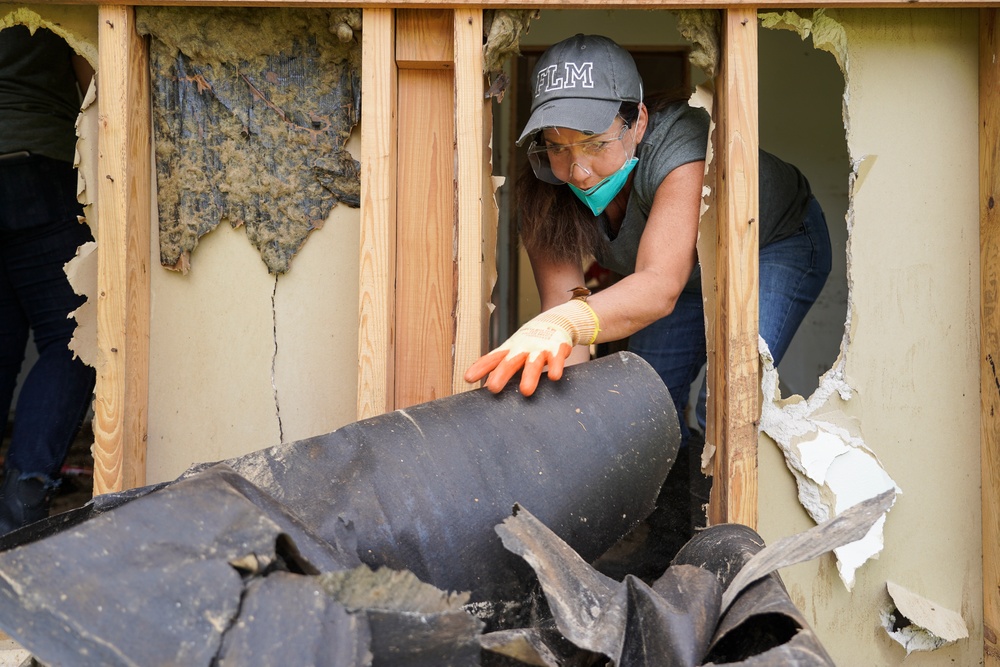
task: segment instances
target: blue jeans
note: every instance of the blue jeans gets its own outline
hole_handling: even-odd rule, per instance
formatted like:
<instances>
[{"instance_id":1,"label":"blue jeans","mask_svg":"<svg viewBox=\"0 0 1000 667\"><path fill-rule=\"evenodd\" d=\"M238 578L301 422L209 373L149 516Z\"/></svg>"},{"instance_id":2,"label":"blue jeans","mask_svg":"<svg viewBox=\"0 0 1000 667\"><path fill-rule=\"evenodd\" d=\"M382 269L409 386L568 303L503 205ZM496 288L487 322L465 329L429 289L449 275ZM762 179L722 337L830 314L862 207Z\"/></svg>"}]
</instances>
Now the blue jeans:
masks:
<instances>
[{"instance_id":1,"label":"blue jeans","mask_svg":"<svg viewBox=\"0 0 1000 667\"><path fill-rule=\"evenodd\" d=\"M807 312L818 297L831 270L831 246L824 214L816 198L811 198L802 230L793 236L760 248L759 263L759 333L767 343L777 366ZM672 313L634 334L629 338L629 349L650 363L659 374L668 388L677 410L682 432L682 444L687 442L690 430L684 416L689 400L691 387L707 360L702 294L700 286L683 290ZM699 424L704 431L705 420L706 388L702 385L695 413Z\"/></svg>"},{"instance_id":2,"label":"blue jeans","mask_svg":"<svg viewBox=\"0 0 1000 667\"><path fill-rule=\"evenodd\" d=\"M57 476L67 452L80 427L92 399L96 371L75 358L67 346L77 324L66 316L86 300L72 291L62 266L74 256L78 247L93 238L87 225L76 220L83 210L76 201L76 176L71 164L32 155L28 158L0 159L0 428L5 432L17 378L23 362L30 329L39 355L25 379L18 398L11 443L4 466L29 474L51 478Z\"/></svg>"}]
</instances>

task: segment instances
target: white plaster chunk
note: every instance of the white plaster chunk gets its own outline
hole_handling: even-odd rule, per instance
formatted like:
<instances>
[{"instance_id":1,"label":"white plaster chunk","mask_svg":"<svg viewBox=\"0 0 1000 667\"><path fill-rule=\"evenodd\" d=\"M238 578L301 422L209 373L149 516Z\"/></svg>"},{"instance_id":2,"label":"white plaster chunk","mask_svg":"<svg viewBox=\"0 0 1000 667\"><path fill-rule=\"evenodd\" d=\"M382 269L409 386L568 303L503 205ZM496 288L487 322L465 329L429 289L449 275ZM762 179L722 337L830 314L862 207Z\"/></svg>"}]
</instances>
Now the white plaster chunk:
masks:
<instances>
[{"instance_id":1,"label":"white plaster chunk","mask_svg":"<svg viewBox=\"0 0 1000 667\"><path fill-rule=\"evenodd\" d=\"M969 637L967 625L959 613L941 606L892 582L887 582L887 589L895 608L884 610L881 614L883 626L890 637L904 647L908 655L914 651L931 651Z\"/></svg>"},{"instance_id":2,"label":"white plaster chunk","mask_svg":"<svg viewBox=\"0 0 1000 667\"><path fill-rule=\"evenodd\" d=\"M763 375L762 386L764 398L760 429L775 441L782 450L786 463L796 480L800 503L815 522L821 523L841 514L848 508L888 490L900 494L900 490L862 439L858 423L852 417L829 405L828 399L835 396L846 401L852 393L840 373L841 363L821 378L819 387L809 399L804 400L797 396L783 401L778 390L778 375L765 342L759 339ZM853 588L856 570L870 559L876 557L883 547L882 531L885 520L885 514L874 523L864 538L834 549L839 575L849 591Z\"/></svg>"}]
</instances>

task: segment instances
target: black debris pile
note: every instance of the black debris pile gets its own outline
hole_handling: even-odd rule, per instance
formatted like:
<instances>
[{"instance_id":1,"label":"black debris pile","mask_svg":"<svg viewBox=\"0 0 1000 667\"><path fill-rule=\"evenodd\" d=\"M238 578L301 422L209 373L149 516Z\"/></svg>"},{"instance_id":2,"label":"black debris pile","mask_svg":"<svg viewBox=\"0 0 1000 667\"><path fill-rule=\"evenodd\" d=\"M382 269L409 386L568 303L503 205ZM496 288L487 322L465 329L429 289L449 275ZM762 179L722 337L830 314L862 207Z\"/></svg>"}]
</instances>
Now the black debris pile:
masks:
<instances>
[{"instance_id":1,"label":"black debris pile","mask_svg":"<svg viewBox=\"0 0 1000 667\"><path fill-rule=\"evenodd\" d=\"M568 369L562 382L544 383L530 400L511 389L495 396L484 390L468 392L352 424L327 435L278 446L216 464L195 466L173 482L95 498L88 505L27 527L0 539L0 627L45 665L241 665L407 666L596 665L701 665L717 656L745 665L831 664L772 573L741 584L747 591L729 602L727 579L768 553L753 532L735 525L738 539L717 539L716 528L698 534L651 586L631 574L617 581L589 566L650 514L679 449L679 431L667 392L650 366L624 352ZM816 662L753 662L755 655L802 646Z\"/></svg>"}]
</instances>

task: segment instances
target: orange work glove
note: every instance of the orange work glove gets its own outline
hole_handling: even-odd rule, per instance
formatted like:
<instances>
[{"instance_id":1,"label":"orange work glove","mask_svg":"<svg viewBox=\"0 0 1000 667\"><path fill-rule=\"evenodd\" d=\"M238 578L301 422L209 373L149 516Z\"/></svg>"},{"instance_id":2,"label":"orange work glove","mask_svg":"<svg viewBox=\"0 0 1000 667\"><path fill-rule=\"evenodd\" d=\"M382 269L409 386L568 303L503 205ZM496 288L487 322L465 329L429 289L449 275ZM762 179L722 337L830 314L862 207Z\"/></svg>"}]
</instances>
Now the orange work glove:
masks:
<instances>
[{"instance_id":1,"label":"orange work glove","mask_svg":"<svg viewBox=\"0 0 1000 667\"><path fill-rule=\"evenodd\" d=\"M544 366L548 365L548 376L551 381L561 379L565 361L575 345L595 343L599 329L598 317L591 307L581 298L574 298L567 302L543 312L526 323L502 345L476 361L466 372L464 377L467 382L475 382L489 374L485 387L497 394L517 372L524 368L519 386L522 395L529 396L535 391Z\"/></svg>"}]
</instances>

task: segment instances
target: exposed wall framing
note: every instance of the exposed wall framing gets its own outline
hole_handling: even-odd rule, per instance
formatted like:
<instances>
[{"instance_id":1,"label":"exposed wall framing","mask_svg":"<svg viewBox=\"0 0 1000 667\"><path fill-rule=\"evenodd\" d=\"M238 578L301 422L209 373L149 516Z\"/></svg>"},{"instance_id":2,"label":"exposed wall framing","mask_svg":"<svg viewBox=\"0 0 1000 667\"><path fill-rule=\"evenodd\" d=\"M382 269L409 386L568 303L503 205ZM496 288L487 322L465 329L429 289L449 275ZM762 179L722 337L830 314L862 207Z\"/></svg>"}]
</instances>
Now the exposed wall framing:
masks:
<instances>
[{"instance_id":1,"label":"exposed wall framing","mask_svg":"<svg viewBox=\"0 0 1000 667\"><path fill-rule=\"evenodd\" d=\"M400 213L395 184L409 182L397 137L399 78L396 45L418 35L432 15L447 40L452 55L429 58L427 74L414 74L419 79L447 77L433 105L447 114L451 134L439 146L452 162L451 141L457 141L457 172L434 184L458 195L453 204L434 212L435 231L458 249L436 281L422 282L424 303L440 303L438 329L447 339L447 371L428 399L463 388L455 377L486 341L483 305L489 296L477 272L482 268L483 142L481 7L537 8L544 3L487 1L439 3L404 0L399 11L371 2L298 2L298 6L364 6L363 56L362 221L358 414L359 420L422 398L418 383L404 390L407 372L400 368L400 340L423 328L423 309L401 304L395 287L397 267L415 252L422 264L424 250L400 244ZM101 244L98 283L98 375L95 406L95 493L103 493L144 484L148 376L150 143L147 46L135 31L132 6L99 7L100 156L98 165L101 206L97 222ZM726 481L713 499L712 519L756 525L756 399L757 376L756 285L745 278L757 275L756 219L756 5L733 2L715 6L725 9L723 66L718 83L717 144L720 148L720 291L715 357L722 360L714 377L712 425L719 445L717 479ZM1000 134L998 127L1000 24L996 2L941 0L919 4L926 7L981 7L980 78L982 431L984 664L1000 665L996 632L1000 625L1000 473L998 467L1000 384L996 370L1000 332L997 277L1000 247L996 202L1000 188ZM828 1L805 3L813 7L913 7L912 0ZM676 9L706 4L603 0L600 8ZM398 35L397 13L411 12L406 30L419 33ZM237 6L277 6L275 0L241 0ZM776 0L768 6L802 8L801 1ZM592 8L596 3L572 2L559 8ZM478 341L478 345L452 347L455 340ZM206 4L174 0L165 4Z\"/></svg>"},{"instance_id":2,"label":"exposed wall framing","mask_svg":"<svg viewBox=\"0 0 1000 667\"><path fill-rule=\"evenodd\" d=\"M94 407L94 492L101 493L144 485L147 428L149 344L150 150L149 84L148 45L136 32L134 8L125 6L100 6L98 14L99 59L98 64L100 130L99 134L98 189L101 204L97 224L102 249L98 256L98 360Z\"/></svg>"},{"instance_id":3,"label":"exposed wall framing","mask_svg":"<svg viewBox=\"0 0 1000 667\"><path fill-rule=\"evenodd\" d=\"M725 483L713 483L708 519L714 523L735 522L757 528L757 453L759 402L757 334L758 326L758 192L757 171L758 139L757 116L757 13L755 8L733 8L724 10L721 31L722 46L714 106L717 159L717 226L716 261L718 302L713 356L709 364L713 381L710 389L713 397L706 441L716 443L714 479Z\"/></svg>"},{"instance_id":4,"label":"exposed wall framing","mask_svg":"<svg viewBox=\"0 0 1000 667\"><path fill-rule=\"evenodd\" d=\"M1000 363L1000 85L1000 12L996 9L983 9L980 14L979 104L980 122L980 228L981 330L980 334L981 356L981 439L983 586L984 665L1000 666L1000 650L997 634L1000 627L1000 506L1000 378L997 368Z\"/></svg>"},{"instance_id":5,"label":"exposed wall framing","mask_svg":"<svg viewBox=\"0 0 1000 667\"><path fill-rule=\"evenodd\" d=\"M438 398L469 388L462 379L463 370L477 358L485 344L488 318L483 305L490 300L481 277L483 262L483 136L485 100L482 61L482 12L478 10L399 10L384 15L375 9L364 12L364 72L378 72L376 81L366 75L363 108L363 128L371 118L375 136L363 138L363 203L380 196L375 209L363 212L361 327L358 418ZM369 174L379 179L365 184Z\"/></svg>"}]
</instances>

